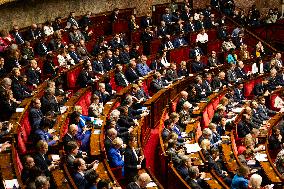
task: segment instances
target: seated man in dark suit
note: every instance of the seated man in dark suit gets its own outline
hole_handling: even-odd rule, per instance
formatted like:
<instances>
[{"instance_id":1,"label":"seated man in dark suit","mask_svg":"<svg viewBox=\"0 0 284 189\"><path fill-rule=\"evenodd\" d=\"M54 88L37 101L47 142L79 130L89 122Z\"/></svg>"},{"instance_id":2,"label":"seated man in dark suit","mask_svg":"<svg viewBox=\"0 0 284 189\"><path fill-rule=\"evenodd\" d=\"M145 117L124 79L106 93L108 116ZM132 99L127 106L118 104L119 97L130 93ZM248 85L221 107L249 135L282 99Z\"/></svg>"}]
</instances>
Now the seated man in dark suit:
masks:
<instances>
[{"instance_id":1,"label":"seated man in dark suit","mask_svg":"<svg viewBox=\"0 0 284 189\"><path fill-rule=\"evenodd\" d=\"M206 93L203 83L202 77L200 76L196 76L195 81L195 82L194 86L196 91L196 95L198 99L202 99L206 98Z\"/></svg>"},{"instance_id":2,"label":"seated man in dark suit","mask_svg":"<svg viewBox=\"0 0 284 189\"><path fill-rule=\"evenodd\" d=\"M13 73L12 82L12 89L14 96L16 99L17 100L22 100L28 97L31 97L32 95L31 90L26 87L25 85L25 81L26 77L20 76L20 69L18 68L13 68L12 73Z\"/></svg>"},{"instance_id":3,"label":"seated man in dark suit","mask_svg":"<svg viewBox=\"0 0 284 189\"><path fill-rule=\"evenodd\" d=\"M182 32L181 32L178 37L174 39L173 44L174 48L177 48L187 46L188 44L184 37L184 33Z\"/></svg>"},{"instance_id":4,"label":"seated man in dark suit","mask_svg":"<svg viewBox=\"0 0 284 189\"><path fill-rule=\"evenodd\" d=\"M30 41L39 39L42 35L42 33L39 28L38 28L36 24L32 24L30 28L27 32L27 34L25 38L26 38L26 40Z\"/></svg>"},{"instance_id":5,"label":"seated man in dark suit","mask_svg":"<svg viewBox=\"0 0 284 189\"><path fill-rule=\"evenodd\" d=\"M268 85L266 84L268 84L268 80L264 78L261 82L257 83L254 87L253 92L255 96L261 96L265 94L266 93L268 94L269 93L268 89Z\"/></svg>"},{"instance_id":6,"label":"seated man in dark suit","mask_svg":"<svg viewBox=\"0 0 284 189\"><path fill-rule=\"evenodd\" d=\"M144 29L148 27L152 27L153 22L152 24L151 12L147 12L146 16L142 17L141 22L141 27Z\"/></svg>"},{"instance_id":7,"label":"seated man in dark suit","mask_svg":"<svg viewBox=\"0 0 284 189\"><path fill-rule=\"evenodd\" d=\"M127 79L130 83L132 83L138 80L139 79L139 75L137 71L136 70L136 63L134 59L131 59L127 69L125 72L125 75Z\"/></svg>"},{"instance_id":8,"label":"seated man in dark suit","mask_svg":"<svg viewBox=\"0 0 284 189\"><path fill-rule=\"evenodd\" d=\"M190 49L190 53L189 57L192 58L197 58L195 57L200 56L204 54L201 49L198 45L197 43L196 43L194 48L192 49Z\"/></svg>"},{"instance_id":9,"label":"seated man in dark suit","mask_svg":"<svg viewBox=\"0 0 284 189\"><path fill-rule=\"evenodd\" d=\"M118 64L116 65L115 76L115 80L116 86L125 87L129 84L129 82L126 78L124 74L122 69L123 69L122 65Z\"/></svg>"},{"instance_id":10,"label":"seated man in dark suit","mask_svg":"<svg viewBox=\"0 0 284 189\"><path fill-rule=\"evenodd\" d=\"M172 82L170 81L175 81L179 78L178 77L176 69L176 65L175 63L171 63L169 68L166 73L166 77L167 81Z\"/></svg>"},{"instance_id":11,"label":"seated man in dark suit","mask_svg":"<svg viewBox=\"0 0 284 189\"><path fill-rule=\"evenodd\" d=\"M108 50L104 60L103 61L104 67L106 71L109 71L114 68L114 64L113 55L112 51Z\"/></svg>"},{"instance_id":12,"label":"seated man in dark suit","mask_svg":"<svg viewBox=\"0 0 284 189\"><path fill-rule=\"evenodd\" d=\"M46 47L48 47L47 40L47 36L43 36L42 38L41 36L39 40L37 44L36 42L35 49L35 53L40 56L44 56L48 54L50 52L48 48Z\"/></svg>"},{"instance_id":13,"label":"seated man in dark suit","mask_svg":"<svg viewBox=\"0 0 284 189\"><path fill-rule=\"evenodd\" d=\"M99 83L98 87L99 85L99 87L97 91L95 91L95 94L99 97L100 101L100 103L106 104L105 103L107 102L111 99L110 94L106 91L105 84L103 83Z\"/></svg>"},{"instance_id":14,"label":"seated man in dark suit","mask_svg":"<svg viewBox=\"0 0 284 189\"><path fill-rule=\"evenodd\" d=\"M137 189L146 188L146 187L151 181L151 180L150 176L146 173L141 173L143 174L140 174L136 182L132 182L127 185L126 189Z\"/></svg>"},{"instance_id":15,"label":"seated man in dark suit","mask_svg":"<svg viewBox=\"0 0 284 189\"><path fill-rule=\"evenodd\" d=\"M205 70L204 69L206 68L206 66L202 61L201 63L201 58L200 56L196 56L194 61L192 63L192 72L195 73L201 72Z\"/></svg>"},{"instance_id":16,"label":"seated man in dark suit","mask_svg":"<svg viewBox=\"0 0 284 189\"><path fill-rule=\"evenodd\" d=\"M197 166L193 166L188 169L188 177L186 179L187 184L193 189L202 189L203 187L202 188L202 183L201 183L203 178L205 178L205 174L202 174L199 179L199 170Z\"/></svg>"},{"instance_id":17,"label":"seated man in dark suit","mask_svg":"<svg viewBox=\"0 0 284 189\"><path fill-rule=\"evenodd\" d=\"M238 61L238 65L235 69L236 75L237 73L237 78L243 79L247 79L248 77L246 71L244 69L244 63L242 61Z\"/></svg>"},{"instance_id":18,"label":"seated man in dark suit","mask_svg":"<svg viewBox=\"0 0 284 189\"><path fill-rule=\"evenodd\" d=\"M77 54L75 45L73 44L69 44L68 47L68 52L70 56L74 61L76 64L77 64L83 61L79 55L80 54Z\"/></svg>"},{"instance_id":19,"label":"seated man in dark suit","mask_svg":"<svg viewBox=\"0 0 284 189\"><path fill-rule=\"evenodd\" d=\"M74 124L71 124L68 128L68 132L63 136L62 141L64 148L65 149L69 148L68 147L67 145L70 141L77 142L79 140L77 136L78 136L78 126Z\"/></svg>"},{"instance_id":20,"label":"seated man in dark suit","mask_svg":"<svg viewBox=\"0 0 284 189\"><path fill-rule=\"evenodd\" d=\"M115 128L112 128L107 130L107 134L104 141L105 148L106 152L108 152L112 144L112 142L117 136L117 130L116 132Z\"/></svg>"},{"instance_id":21,"label":"seated man in dark suit","mask_svg":"<svg viewBox=\"0 0 284 189\"><path fill-rule=\"evenodd\" d=\"M31 105L32 103L32 108L30 109L29 116L29 120L31 127L32 131L34 131L39 128L41 120L42 120L43 116L42 112L41 111L41 103L40 99L36 98L32 100Z\"/></svg>"},{"instance_id":22,"label":"seated man in dark suit","mask_svg":"<svg viewBox=\"0 0 284 189\"><path fill-rule=\"evenodd\" d=\"M192 165L191 158L187 156L183 156L182 155L181 160L180 166L179 164L176 169L183 179L186 179L189 175L189 171L188 171L189 169Z\"/></svg>"},{"instance_id":23,"label":"seated man in dark suit","mask_svg":"<svg viewBox=\"0 0 284 189\"><path fill-rule=\"evenodd\" d=\"M176 112L178 113L182 110L184 102L186 102L188 99L188 93L185 91L181 91L180 96L181 96L176 105Z\"/></svg>"},{"instance_id":24,"label":"seated man in dark suit","mask_svg":"<svg viewBox=\"0 0 284 189\"><path fill-rule=\"evenodd\" d=\"M277 113L276 112L276 111L271 110L267 108L265 101L265 97L264 96L260 96L258 99L259 104L258 108L259 116L262 118L260 119L266 120L270 119L270 116Z\"/></svg>"},{"instance_id":25,"label":"seated man in dark suit","mask_svg":"<svg viewBox=\"0 0 284 189\"><path fill-rule=\"evenodd\" d=\"M226 87L228 83L227 83L226 79L226 75L225 72L221 71L218 75L218 77L215 77L212 81L212 89L215 90L220 90L224 87Z\"/></svg>"},{"instance_id":26,"label":"seated man in dark suit","mask_svg":"<svg viewBox=\"0 0 284 189\"><path fill-rule=\"evenodd\" d=\"M270 77L268 79L268 84L267 84L268 86L268 90L271 91L272 91L279 87L278 81L276 75L277 77L277 70L273 68L273 69L270 70Z\"/></svg>"},{"instance_id":27,"label":"seated man in dark suit","mask_svg":"<svg viewBox=\"0 0 284 189\"><path fill-rule=\"evenodd\" d=\"M27 84L31 85L36 88L40 82L41 81L40 74L41 76L41 71L37 64L36 60L31 60L30 63L30 67L26 72L27 80Z\"/></svg>"},{"instance_id":28,"label":"seated man in dark suit","mask_svg":"<svg viewBox=\"0 0 284 189\"><path fill-rule=\"evenodd\" d=\"M16 44L24 44L24 37L23 39L22 34L19 33L19 28L16 24L13 28L13 29L12 33L11 33L15 40Z\"/></svg>"},{"instance_id":29,"label":"seated man in dark suit","mask_svg":"<svg viewBox=\"0 0 284 189\"><path fill-rule=\"evenodd\" d=\"M236 89L235 87L234 94L234 101L237 102L242 102L242 100L245 100L243 89L243 84L241 83L239 83L237 87Z\"/></svg>"},{"instance_id":30,"label":"seated man in dark suit","mask_svg":"<svg viewBox=\"0 0 284 189\"><path fill-rule=\"evenodd\" d=\"M216 67L220 65L220 61L219 61L215 51L212 51L210 56L208 58L208 66L211 67Z\"/></svg>"},{"instance_id":31,"label":"seated man in dark suit","mask_svg":"<svg viewBox=\"0 0 284 189\"><path fill-rule=\"evenodd\" d=\"M93 71L96 75L97 74L103 75L105 73L105 69L103 63L103 59L102 54L98 54L95 61L93 63Z\"/></svg>"},{"instance_id":32,"label":"seated man in dark suit","mask_svg":"<svg viewBox=\"0 0 284 189\"><path fill-rule=\"evenodd\" d=\"M34 161L36 166L42 170L46 177L47 176L51 176L51 171L53 170L57 167L58 163L57 161L52 161L48 159L47 153L48 149L48 145L47 142L40 140L36 145L37 152L33 155Z\"/></svg>"},{"instance_id":33,"label":"seated man in dark suit","mask_svg":"<svg viewBox=\"0 0 284 189\"><path fill-rule=\"evenodd\" d=\"M247 114L243 114L243 116L242 121L239 122L237 126L238 136L239 138L243 138L244 137L251 132L252 128L252 124L250 115Z\"/></svg>"},{"instance_id":34,"label":"seated man in dark suit","mask_svg":"<svg viewBox=\"0 0 284 189\"><path fill-rule=\"evenodd\" d=\"M81 72L80 72L76 81L76 84L82 88L89 86L93 84L95 80L93 79L91 74L92 72L92 66L86 65L85 65Z\"/></svg>"},{"instance_id":35,"label":"seated man in dark suit","mask_svg":"<svg viewBox=\"0 0 284 189\"><path fill-rule=\"evenodd\" d=\"M150 84L150 91L153 95L154 94L160 90L160 89L164 88L164 85L161 79L161 74L158 72L153 75L153 79Z\"/></svg>"},{"instance_id":36,"label":"seated man in dark suit","mask_svg":"<svg viewBox=\"0 0 284 189\"><path fill-rule=\"evenodd\" d=\"M73 177L76 184L78 188L79 189L84 189L88 188L88 185L92 183L88 183L87 179L84 177L86 177L90 174L97 174L96 172L96 168L97 170L99 164L98 162L94 163L93 167L91 169L87 170L87 167L85 161L81 158L76 158L73 163L74 170Z\"/></svg>"}]
</instances>

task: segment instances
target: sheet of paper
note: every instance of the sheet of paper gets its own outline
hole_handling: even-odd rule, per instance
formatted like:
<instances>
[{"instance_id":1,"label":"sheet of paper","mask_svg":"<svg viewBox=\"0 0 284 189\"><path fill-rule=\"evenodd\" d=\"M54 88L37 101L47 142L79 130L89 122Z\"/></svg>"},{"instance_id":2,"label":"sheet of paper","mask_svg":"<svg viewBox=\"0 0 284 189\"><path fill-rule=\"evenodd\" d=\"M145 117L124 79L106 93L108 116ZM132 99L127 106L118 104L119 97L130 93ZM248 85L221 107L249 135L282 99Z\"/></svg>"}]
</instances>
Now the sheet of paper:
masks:
<instances>
[{"instance_id":1,"label":"sheet of paper","mask_svg":"<svg viewBox=\"0 0 284 189\"><path fill-rule=\"evenodd\" d=\"M185 144L186 150L187 148L187 153L193 153L197 152L201 150L200 145L199 147L198 143L193 143L195 144Z\"/></svg>"},{"instance_id":2,"label":"sheet of paper","mask_svg":"<svg viewBox=\"0 0 284 189\"><path fill-rule=\"evenodd\" d=\"M104 120L99 119L95 119L93 123L96 125L102 125L103 121Z\"/></svg>"},{"instance_id":3,"label":"sheet of paper","mask_svg":"<svg viewBox=\"0 0 284 189\"><path fill-rule=\"evenodd\" d=\"M55 161L60 160L60 156L56 154L52 154L51 157L53 161Z\"/></svg>"},{"instance_id":4,"label":"sheet of paper","mask_svg":"<svg viewBox=\"0 0 284 189\"><path fill-rule=\"evenodd\" d=\"M114 103L110 101L105 104L108 104L110 105Z\"/></svg>"},{"instance_id":5,"label":"sheet of paper","mask_svg":"<svg viewBox=\"0 0 284 189\"><path fill-rule=\"evenodd\" d=\"M240 113L244 108L235 108L231 110L233 111L232 112L236 113Z\"/></svg>"},{"instance_id":6,"label":"sheet of paper","mask_svg":"<svg viewBox=\"0 0 284 189\"><path fill-rule=\"evenodd\" d=\"M100 134L100 130L99 129L95 129L93 133L96 134Z\"/></svg>"},{"instance_id":7,"label":"sheet of paper","mask_svg":"<svg viewBox=\"0 0 284 189\"><path fill-rule=\"evenodd\" d=\"M152 181L145 186L147 187L157 187L156 183Z\"/></svg>"},{"instance_id":8,"label":"sheet of paper","mask_svg":"<svg viewBox=\"0 0 284 189\"><path fill-rule=\"evenodd\" d=\"M267 154L265 154L257 153L255 156L255 158L256 160L261 162L262 161L268 161L267 156Z\"/></svg>"},{"instance_id":9,"label":"sheet of paper","mask_svg":"<svg viewBox=\"0 0 284 189\"><path fill-rule=\"evenodd\" d=\"M20 112L19 113L24 111L24 108L16 108L16 112Z\"/></svg>"}]
</instances>

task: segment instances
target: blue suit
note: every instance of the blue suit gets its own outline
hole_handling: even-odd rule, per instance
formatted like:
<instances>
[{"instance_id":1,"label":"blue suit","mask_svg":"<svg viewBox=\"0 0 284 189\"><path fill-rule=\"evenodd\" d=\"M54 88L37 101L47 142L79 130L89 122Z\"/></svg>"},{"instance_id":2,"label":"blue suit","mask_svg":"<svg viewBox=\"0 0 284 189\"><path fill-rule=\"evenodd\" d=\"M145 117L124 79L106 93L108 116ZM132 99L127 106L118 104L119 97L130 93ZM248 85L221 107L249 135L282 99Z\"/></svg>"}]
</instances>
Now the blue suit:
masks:
<instances>
[{"instance_id":1,"label":"blue suit","mask_svg":"<svg viewBox=\"0 0 284 189\"><path fill-rule=\"evenodd\" d=\"M35 141L33 142L37 143L40 140L46 141L48 144L48 146L51 146L55 144L57 142L54 140L49 141L51 138L52 140L52 135L49 133L41 129L37 129L34 134L35 134Z\"/></svg>"},{"instance_id":2,"label":"blue suit","mask_svg":"<svg viewBox=\"0 0 284 189\"><path fill-rule=\"evenodd\" d=\"M70 57L76 62L74 63L79 63L80 59L79 55L75 52L71 52L73 51L69 52Z\"/></svg>"},{"instance_id":3,"label":"blue suit","mask_svg":"<svg viewBox=\"0 0 284 189\"><path fill-rule=\"evenodd\" d=\"M248 180L243 177L241 177L237 175L235 175L232 181L231 188L232 189L247 189L248 187Z\"/></svg>"},{"instance_id":4,"label":"blue suit","mask_svg":"<svg viewBox=\"0 0 284 189\"><path fill-rule=\"evenodd\" d=\"M83 151L88 151L89 149L90 140L91 132L90 130L85 132L85 135L83 132L83 127L87 126L86 125L86 121L91 121L91 118L87 116L80 115L80 120L78 124L78 133L76 137L80 140L82 144L81 145L80 149Z\"/></svg>"},{"instance_id":5,"label":"blue suit","mask_svg":"<svg viewBox=\"0 0 284 189\"><path fill-rule=\"evenodd\" d=\"M148 74L151 70L150 69L147 65L147 64L142 63L138 63L136 67L138 72L140 76L144 76Z\"/></svg>"},{"instance_id":6,"label":"blue suit","mask_svg":"<svg viewBox=\"0 0 284 189\"><path fill-rule=\"evenodd\" d=\"M124 166L124 162L122 158L122 154L121 156L119 149L117 149L113 147L112 146L109 150L108 154L108 158L110 162L110 167L120 167Z\"/></svg>"},{"instance_id":7,"label":"blue suit","mask_svg":"<svg viewBox=\"0 0 284 189\"><path fill-rule=\"evenodd\" d=\"M79 189L86 189L88 185L88 181L86 180L84 176L83 176L78 172L77 172L72 176L74 177L74 181L76 185L78 188Z\"/></svg>"},{"instance_id":8,"label":"blue suit","mask_svg":"<svg viewBox=\"0 0 284 189\"><path fill-rule=\"evenodd\" d=\"M173 46L176 48L178 48L185 45L188 45L184 38L182 37L180 38L176 38L173 43Z\"/></svg>"}]
</instances>

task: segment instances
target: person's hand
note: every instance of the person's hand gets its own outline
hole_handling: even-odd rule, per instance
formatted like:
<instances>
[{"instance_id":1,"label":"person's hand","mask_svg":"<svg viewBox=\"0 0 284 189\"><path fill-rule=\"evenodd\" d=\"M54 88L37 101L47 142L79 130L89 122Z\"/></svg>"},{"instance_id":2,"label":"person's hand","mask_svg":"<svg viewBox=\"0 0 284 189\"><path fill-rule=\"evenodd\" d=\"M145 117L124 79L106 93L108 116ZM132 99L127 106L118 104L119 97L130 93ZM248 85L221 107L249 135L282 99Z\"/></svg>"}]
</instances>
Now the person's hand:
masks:
<instances>
[{"instance_id":1,"label":"person's hand","mask_svg":"<svg viewBox=\"0 0 284 189\"><path fill-rule=\"evenodd\" d=\"M59 137L55 135L54 137L53 135L53 140L56 141L60 140L59 139Z\"/></svg>"},{"instance_id":2,"label":"person's hand","mask_svg":"<svg viewBox=\"0 0 284 189\"><path fill-rule=\"evenodd\" d=\"M98 168L99 162L98 160L95 160L93 165L92 169L95 170Z\"/></svg>"},{"instance_id":3,"label":"person's hand","mask_svg":"<svg viewBox=\"0 0 284 189\"><path fill-rule=\"evenodd\" d=\"M12 146L11 145L9 142L9 141L6 141L6 142L2 144L1 148L1 152L4 151L8 150L6 149Z\"/></svg>"},{"instance_id":4,"label":"person's hand","mask_svg":"<svg viewBox=\"0 0 284 189\"><path fill-rule=\"evenodd\" d=\"M141 165L137 165L137 169L141 169Z\"/></svg>"},{"instance_id":5,"label":"person's hand","mask_svg":"<svg viewBox=\"0 0 284 189\"><path fill-rule=\"evenodd\" d=\"M51 134L56 131L53 129L48 129L48 133Z\"/></svg>"},{"instance_id":6,"label":"person's hand","mask_svg":"<svg viewBox=\"0 0 284 189\"><path fill-rule=\"evenodd\" d=\"M202 179L206 178L206 173L205 172L201 172L200 175L200 179Z\"/></svg>"},{"instance_id":7,"label":"person's hand","mask_svg":"<svg viewBox=\"0 0 284 189\"><path fill-rule=\"evenodd\" d=\"M51 164L48 168L49 171L55 170L56 166L55 164Z\"/></svg>"},{"instance_id":8,"label":"person's hand","mask_svg":"<svg viewBox=\"0 0 284 189\"><path fill-rule=\"evenodd\" d=\"M128 130L129 133L132 133L134 129L133 127L130 127Z\"/></svg>"}]
</instances>

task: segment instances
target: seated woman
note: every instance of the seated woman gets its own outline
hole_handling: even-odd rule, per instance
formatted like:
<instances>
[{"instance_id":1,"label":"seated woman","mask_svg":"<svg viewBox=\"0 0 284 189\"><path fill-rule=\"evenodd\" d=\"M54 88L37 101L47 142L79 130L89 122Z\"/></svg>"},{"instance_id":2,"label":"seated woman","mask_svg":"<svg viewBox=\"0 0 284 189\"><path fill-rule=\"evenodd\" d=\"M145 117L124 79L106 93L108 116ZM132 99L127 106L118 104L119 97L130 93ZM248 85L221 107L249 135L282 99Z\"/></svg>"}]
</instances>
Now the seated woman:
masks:
<instances>
[{"instance_id":1,"label":"seated woman","mask_svg":"<svg viewBox=\"0 0 284 189\"><path fill-rule=\"evenodd\" d=\"M112 168L119 167L123 167L124 165L123 155L121 155L120 150L122 148L123 144L123 142L121 138L118 137L116 138L112 141L112 145L109 150L108 152L108 156L110 167L114 167Z\"/></svg>"},{"instance_id":2,"label":"seated woman","mask_svg":"<svg viewBox=\"0 0 284 189\"><path fill-rule=\"evenodd\" d=\"M48 146L52 146L52 145L56 144L56 143L59 139L56 135L52 135L52 133L55 131L52 129L53 125L51 120L47 118L43 118L41 121L40 126L41 127L36 130L35 130L33 139L35 144L39 141L42 140L48 143Z\"/></svg>"},{"instance_id":3,"label":"seated woman","mask_svg":"<svg viewBox=\"0 0 284 189\"><path fill-rule=\"evenodd\" d=\"M99 118L101 115L103 111L103 107L104 108L102 103L99 102L100 98L95 94L93 94L91 100L91 105L90 105L88 110L88 114L90 117Z\"/></svg>"},{"instance_id":4,"label":"seated woman","mask_svg":"<svg viewBox=\"0 0 284 189\"><path fill-rule=\"evenodd\" d=\"M63 69L68 69L71 67L69 66L75 65L75 62L74 61L68 53L66 49L64 48L63 48L59 50L59 55L58 53L57 58L60 68Z\"/></svg>"}]
</instances>

